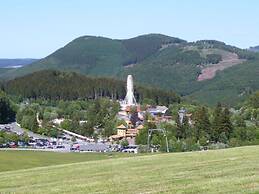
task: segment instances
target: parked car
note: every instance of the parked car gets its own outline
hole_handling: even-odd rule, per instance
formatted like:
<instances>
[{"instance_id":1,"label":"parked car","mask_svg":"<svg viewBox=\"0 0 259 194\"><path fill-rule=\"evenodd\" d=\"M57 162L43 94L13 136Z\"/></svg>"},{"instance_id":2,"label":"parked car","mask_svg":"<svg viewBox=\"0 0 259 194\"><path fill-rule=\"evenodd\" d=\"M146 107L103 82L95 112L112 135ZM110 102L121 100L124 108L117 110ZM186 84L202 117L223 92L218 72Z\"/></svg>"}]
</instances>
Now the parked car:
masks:
<instances>
[{"instance_id":1,"label":"parked car","mask_svg":"<svg viewBox=\"0 0 259 194\"><path fill-rule=\"evenodd\" d=\"M9 145L10 148L17 148L17 146L15 142L10 142Z\"/></svg>"},{"instance_id":2,"label":"parked car","mask_svg":"<svg viewBox=\"0 0 259 194\"><path fill-rule=\"evenodd\" d=\"M56 149L64 149L66 147L63 145L58 145L57 144Z\"/></svg>"},{"instance_id":3,"label":"parked car","mask_svg":"<svg viewBox=\"0 0 259 194\"><path fill-rule=\"evenodd\" d=\"M80 145L78 144L73 144L70 149L72 151L76 151L80 149Z\"/></svg>"},{"instance_id":4,"label":"parked car","mask_svg":"<svg viewBox=\"0 0 259 194\"><path fill-rule=\"evenodd\" d=\"M9 144L3 143L5 144L0 144L0 148L9 148Z\"/></svg>"},{"instance_id":5,"label":"parked car","mask_svg":"<svg viewBox=\"0 0 259 194\"><path fill-rule=\"evenodd\" d=\"M132 146L127 146L121 150L123 151L121 152L132 153L138 153L138 146L134 145L130 145Z\"/></svg>"},{"instance_id":6,"label":"parked car","mask_svg":"<svg viewBox=\"0 0 259 194\"><path fill-rule=\"evenodd\" d=\"M45 148L49 149L53 149L54 147L51 145L49 145Z\"/></svg>"},{"instance_id":7,"label":"parked car","mask_svg":"<svg viewBox=\"0 0 259 194\"><path fill-rule=\"evenodd\" d=\"M27 147L29 145L27 143L22 141L18 141L18 146L21 147Z\"/></svg>"},{"instance_id":8,"label":"parked car","mask_svg":"<svg viewBox=\"0 0 259 194\"><path fill-rule=\"evenodd\" d=\"M6 130L10 130L12 128L9 126L5 126L5 127Z\"/></svg>"},{"instance_id":9,"label":"parked car","mask_svg":"<svg viewBox=\"0 0 259 194\"><path fill-rule=\"evenodd\" d=\"M34 147L36 146L36 141L32 140L31 139L28 143L29 146Z\"/></svg>"}]
</instances>

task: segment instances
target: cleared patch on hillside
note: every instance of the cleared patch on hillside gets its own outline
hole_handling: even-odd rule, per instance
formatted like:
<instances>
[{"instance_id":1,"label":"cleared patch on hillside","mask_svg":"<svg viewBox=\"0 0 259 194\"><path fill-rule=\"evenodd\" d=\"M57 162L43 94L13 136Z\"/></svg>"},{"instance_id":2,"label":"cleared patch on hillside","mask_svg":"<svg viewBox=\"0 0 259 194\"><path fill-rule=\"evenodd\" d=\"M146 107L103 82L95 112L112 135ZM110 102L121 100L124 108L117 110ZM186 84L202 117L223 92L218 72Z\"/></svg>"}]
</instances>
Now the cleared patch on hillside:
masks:
<instances>
[{"instance_id":1,"label":"cleared patch on hillside","mask_svg":"<svg viewBox=\"0 0 259 194\"><path fill-rule=\"evenodd\" d=\"M235 53L227 52L223 52L225 53L220 53L222 56L222 61L218 62L220 63L208 65L202 68L201 73L198 77L197 80L198 81L208 80L214 78L217 72L217 71L221 71L225 69L244 62L247 61L243 59L239 59L238 55Z\"/></svg>"}]
</instances>

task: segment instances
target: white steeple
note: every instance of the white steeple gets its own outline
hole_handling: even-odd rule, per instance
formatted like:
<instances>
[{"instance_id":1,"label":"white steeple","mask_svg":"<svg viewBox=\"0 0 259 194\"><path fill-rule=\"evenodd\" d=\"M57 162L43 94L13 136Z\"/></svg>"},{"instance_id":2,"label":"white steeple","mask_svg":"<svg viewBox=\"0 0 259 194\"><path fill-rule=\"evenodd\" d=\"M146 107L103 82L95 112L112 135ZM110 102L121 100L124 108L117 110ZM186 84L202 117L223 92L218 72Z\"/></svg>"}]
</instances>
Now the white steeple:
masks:
<instances>
[{"instance_id":1,"label":"white steeple","mask_svg":"<svg viewBox=\"0 0 259 194\"><path fill-rule=\"evenodd\" d=\"M127 93L125 99L125 103L129 106L136 105L136 103L137 105L136 100L134 96L134 92L133 79L132 75L128 75L127 78Z\"/></svg>"}]
</instances>

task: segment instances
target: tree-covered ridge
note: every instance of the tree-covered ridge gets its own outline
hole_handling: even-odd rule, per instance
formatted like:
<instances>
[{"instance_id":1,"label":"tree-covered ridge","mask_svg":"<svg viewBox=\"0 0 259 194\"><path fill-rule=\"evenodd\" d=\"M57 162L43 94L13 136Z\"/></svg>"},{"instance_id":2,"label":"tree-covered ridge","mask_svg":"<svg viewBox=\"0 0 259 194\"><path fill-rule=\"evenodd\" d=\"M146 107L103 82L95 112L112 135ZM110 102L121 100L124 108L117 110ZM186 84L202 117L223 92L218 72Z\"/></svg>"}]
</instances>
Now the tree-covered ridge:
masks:
<instances>
[{"instance_id":1,"label":"tree-covered ridge","mask_svg":"<svg viewBox=\"0 0 259 194\"><path fill-rule=\"evenodd\" d=\"M100 78L88 77L76 73L66 72L62 72L50 70L45 70L43 71L39 71L23 77L14 79L9 81L4 84L4 90L9 94L23 97L24 98L31 98L35 99L37 98L59 100L92 99L96 99L102 97L108 97L112 99L124 99L126 92L126 82L108 78ZM149 88L137 85L135 91L135 95L137 100L141 102L145 99L149 99L153 101L158 104L168 104L178 102L180 101L180 97L173 92L165 91L159 89L153 88Z\"/></svg>"},{"instance_id":2,"label":"tree-covered ridge","mask_svg":"<svg viewBox=\"0 0 259 194\"><path fill-rule=\"evenodd\" d=\"M196 46L200 49L202 49L207 48L205 49L211 48L215 48L220 49L234 53L235 53L240 57L238 58L245 59L254 59L258 57L256 54L249 51L245 49L241 49L237 47L225 44L226 43L215 40L200 40L193 43L190 43L190 45L192 45Z\"/></svg>"},{"instance_id":3,"label":"tree-covered ridge","mask_svg":"<svg viewBox=\"0 0 259 194\"><path fill-rule=\"evenodd\" d=\"M79 72L85 74L103 76L115 76L125 71L124 67L131 64L140 65L147 63L153 63L153 60L163 51L168 50L164 54L166 53L170 59L169 63L178 65L189 63L197 65L197 64L215 63L215 55L213 60L210 56L201 56L203 48L216 48L231 52L235 52L242 58L249 58L251 54L250 52L227 45L221 42L210 40L212 41L198 41L193 43L189 43L181 39L158 34L148 34L129 39L120 40L91 36L82 36L72 41L65 46L59 49L45 58L38 61L26 67L18 69L3 76L6 77L13 77L20 76L40 70L47 69L66 70ZM189 50L198 53L191 58L194 62L190 61L190 53L185 51L188 46ZM161 59L161 66L166 66L169 61ZM174 87L169 85L170 89L174 89ZM174 76L174 71L171 71L172 75ZM216 60L220 60L219 55ZM181 51L181 55L179 56L179 51ZM189 71L193 71L191 67ZM171 49L172 47L178 50ZM165 72L168 69L164 69ZM175 57L170 57L171 55Z\"/></svg>"},{"instance_id":4,"label":"tree-covered ridge","mask_svg":"<svg viewBox=\"0 0 259 194\"><path fill-rule=\"evenodd\" d=\"M6 72L0 76L9 79L25 75L36 71L50 69L64 71L71 71L93 76L103 76L117 78L124 80L127 74L132 74L139 83L151 86L154 86L171 91L172 90L184 96L191 96L196 99L204 102L203 97L205 94L209 98L214 98L219 91L227 97L214 100L205 100L210 103L216 104L217 101L230 102L232 99L239 100L244 91L244 86L253 90L257 89L252 82L250 84L250 79L255 77L255 81L259 81L256 77L259 66L257 65L259 60L258 54L247 50L237 48L215 40L203 40L195 42L188 42L180 39L158 34L149 34L129 39L122 40L112 39L102 37L88 36L79 37L45 58L25 67ZM214 74L210 80L197 81L204 68L219 64L224 61L226 55L236 55L237 59L233 67L228 71L229 67L218 73ZM234 84L230 91L228 85L222 84L228 80L238 80L240 75L240 69L242 69L241 82ZM207 89L213 86L213 89L208 94ZM254 70L252 72L247 66L253 66ZM228 77L223 77L218 75L225 75Z\"/></svg>"},{"instance_id":5,"label":"tree-covered ridge","mask_svg":"<svg viewBox=\"0 0 259 194\"><path fill-rule=\"evenodd\" d=\"M183 44L187 42L181 39L163 35L161 34L147 34L149 35L144 35L129 39L125 40L122 40L123 45L125 46L127 50L131 53L133 61L131 61L137 63L150 56L154 54L160 50L168 47L172 45L181 44Z\"/></svg>"}]
</instances>

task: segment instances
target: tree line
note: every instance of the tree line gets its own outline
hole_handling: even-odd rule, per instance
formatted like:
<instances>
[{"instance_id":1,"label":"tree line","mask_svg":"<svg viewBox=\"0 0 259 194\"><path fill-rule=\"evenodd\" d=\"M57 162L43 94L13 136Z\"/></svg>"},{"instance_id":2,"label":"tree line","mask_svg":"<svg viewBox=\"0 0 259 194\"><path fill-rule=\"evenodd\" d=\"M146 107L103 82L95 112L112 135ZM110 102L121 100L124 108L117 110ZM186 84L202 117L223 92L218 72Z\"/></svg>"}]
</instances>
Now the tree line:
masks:
<instances>
[{"instance_id":1,"label":"tree line","mask_svg":"<svg viewBox=\"0 0 259 194\"><path fill-rule=\"evenodd\" d=\"M43 99L56 100L66 100L89 99L95 99L99 98L108 97L111 99L116 100L124 99L126 92L126 82L117 80L110 78L100 78L86 77L86 76L71 72L62 72L51 70L46 70L42 71L36 72L26 76L5 82L3 86L2 86L6 93L24 98L35 99L39 98ZM136 100L140 103L146 99L149 99L158 104L168 105L174 103L180 103L180 97L176 94L174 92L161 90L162 89L144 87L137 84L135 88L135 92Z\"/></svg>"}]
</instances>

